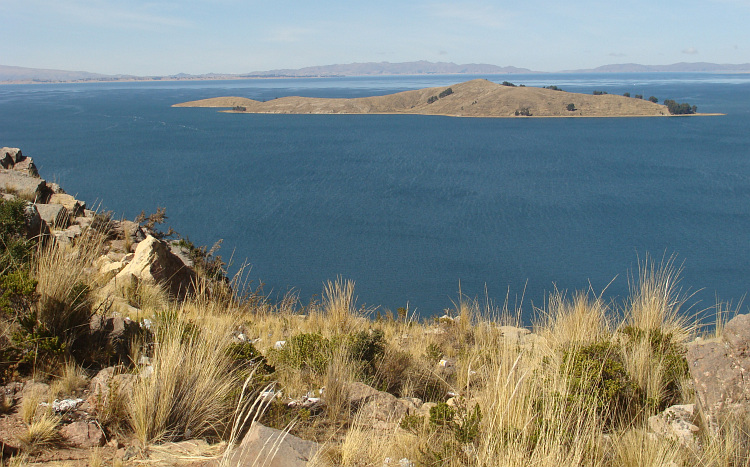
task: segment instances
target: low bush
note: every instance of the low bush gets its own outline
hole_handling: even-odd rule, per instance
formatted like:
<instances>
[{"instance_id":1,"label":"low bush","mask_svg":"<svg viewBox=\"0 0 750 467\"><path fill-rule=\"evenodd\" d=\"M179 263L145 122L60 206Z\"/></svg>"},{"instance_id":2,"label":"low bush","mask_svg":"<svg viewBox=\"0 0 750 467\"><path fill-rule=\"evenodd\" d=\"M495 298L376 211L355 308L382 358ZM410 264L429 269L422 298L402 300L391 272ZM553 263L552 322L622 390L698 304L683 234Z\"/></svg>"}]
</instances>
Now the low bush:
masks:
<instances>
[{"instance_id":1,"label":"low bush","mask_svg":"<svg viewBox=\"0 0 750 467\"><path fill-rule=\"evenodd\" d=\"M605 425L612 428L622 423L626 424L632 422L636 416L642 413L646 404L646 396L627 372L619 348L610 342L599 342L579 347L572 347L564 352L561 372L567 376L569 385L567 393L568 402L577 404L582 402L596 407L599 415L604 421Z\"/></svg>"}]
</instances>

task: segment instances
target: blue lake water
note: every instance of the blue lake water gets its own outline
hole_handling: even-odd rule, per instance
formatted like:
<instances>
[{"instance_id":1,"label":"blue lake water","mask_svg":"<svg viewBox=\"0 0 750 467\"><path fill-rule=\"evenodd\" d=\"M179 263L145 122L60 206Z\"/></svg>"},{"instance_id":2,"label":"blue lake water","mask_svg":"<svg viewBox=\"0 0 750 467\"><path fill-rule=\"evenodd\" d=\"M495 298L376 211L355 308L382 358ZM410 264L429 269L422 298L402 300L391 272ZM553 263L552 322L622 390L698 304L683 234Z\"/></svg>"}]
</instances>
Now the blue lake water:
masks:
<instances>
[{"instance_id":1,"label":"blue lake water","mask_svg":"<svg viewBox=\"0 0 750 467\"><path fill-rule=\"evenodd\" d=\"M674 254L684 267L681 284L685 291L695 292L693 312L708 307L718 299L737 302L750 290L750 134L750 75L708 74L538 75L486 76L532 86L555 85L569 91L644 94L696 104L701 112L722 112L726 116L693 118L533 119L467 119L431 116L243 115L218 113L215 109L171 108L174 103L226 94L265 100L283 96L355 97L452 84L475 76L438 76L178 82L0 85L0 146L16 146L35 159L44 178L61 183L68 192L128 218L165 206L170 225L199 245L224 239L222 255L252 264L251 276L274 299L294 287L305 301L322 290L323 282L340 276L357 281L358 303L392 309L408 304L424 316L440 313L458 299L458 293L503 302L508 293L513 303L523 295L523 309L542 305L549 290L605 290L604 297L620 300L627 295L628 275L647 252L657 257Z\"/></svg>"}]
</instances>

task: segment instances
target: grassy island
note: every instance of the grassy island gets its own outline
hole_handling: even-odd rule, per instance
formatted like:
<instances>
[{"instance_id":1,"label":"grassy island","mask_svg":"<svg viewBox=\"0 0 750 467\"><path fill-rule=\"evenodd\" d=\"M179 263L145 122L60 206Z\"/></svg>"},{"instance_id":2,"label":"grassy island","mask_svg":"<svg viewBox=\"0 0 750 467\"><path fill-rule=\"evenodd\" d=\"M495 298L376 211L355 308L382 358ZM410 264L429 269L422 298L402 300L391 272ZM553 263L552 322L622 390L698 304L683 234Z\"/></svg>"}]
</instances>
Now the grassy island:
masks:
<instances>
[{"instance_id":1,"label":"grassy island","mask_svg":"<svg viewBox=\"0 0 750 467\"><path fill-rule=\"evenodd\" d=\"M304 114L403 114L436 115L463 117L635 117L671 116L668 107L651 101L601 93L593 95L565 92L554 86L543 88L498 84L482 79L477 79L445 87L428 88L381 96L345 99L341 98L328 98L284 97L264 102L241 97L219 97L176 104L173 107L204 107L227 108L226 112L247 113Z\"/></svg>"}]
</instances>

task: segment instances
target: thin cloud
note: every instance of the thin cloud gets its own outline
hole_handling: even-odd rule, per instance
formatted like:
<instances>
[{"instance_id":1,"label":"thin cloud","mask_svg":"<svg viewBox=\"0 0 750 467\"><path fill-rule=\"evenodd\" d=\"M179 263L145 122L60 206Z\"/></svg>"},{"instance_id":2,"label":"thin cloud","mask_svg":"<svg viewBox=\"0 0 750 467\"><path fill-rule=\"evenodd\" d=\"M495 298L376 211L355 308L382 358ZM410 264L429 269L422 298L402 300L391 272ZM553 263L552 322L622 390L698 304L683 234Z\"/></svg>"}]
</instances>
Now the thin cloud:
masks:
<instances>
[{"instance_id":1,"label":"thin cloud","mask_svg":"<svg viewBox=\"0 0 750 467\"><path fill-rule=\"evenodd\" d=\"M698 50L697 49L693 47L688 47L690 48L683 49L682 52L683 54L694 55L698 54Z\"/></svg>"},{"instance_id":2,"label":"thin cloud","mask_svg":"<svg viewBox=\"0 0 750 467\"><path fill-rule=\"evenodd\" d=\"M99 0L71 0L64 2L45 0L26 0L23 5L16 8L35 14L53 15L60 19L75 24L88 24L120 29L151 29L168 27L173 28L184 28L194 26L193 22L179 16L180 9L178 4L162 3L157 7L153 4L140 4L133 2L122 6Z\"/></svg>"},{"instance_id":3,"label":"thin cloud","mask_svg":"<svg viewBox=\"0 0 750 467\"><path fill-rule=\"evenodd\" d=\"M624 53L614 52L612 52L608 54L608 56L615 57L625 57L628 55Z\"/></svg>"},{"instance_id":4,"label":"thin cloud","mask_svg":"<svg viewBox=\"0 0 750 467\"><path fill-rule=\"evenodd\" d=\"M476 26L495 29L503 28L506 24L508 15L507 13L491 5L481 4L464 4L441 3L437 4L426 5L431 16L443 19L448 19Z\"/></svg>"},{"instance_id":5,"label":"thin cloud","mask_svg":"<svg viewBox=\"0 0 750 467\"><path fill-rule=\"evenodd\" d=\"M302 41L316 32L313 29L288 27L282 27L271 31L266 39L268 42L289 43L293 43Z\"/></svg>"}]
</instances>

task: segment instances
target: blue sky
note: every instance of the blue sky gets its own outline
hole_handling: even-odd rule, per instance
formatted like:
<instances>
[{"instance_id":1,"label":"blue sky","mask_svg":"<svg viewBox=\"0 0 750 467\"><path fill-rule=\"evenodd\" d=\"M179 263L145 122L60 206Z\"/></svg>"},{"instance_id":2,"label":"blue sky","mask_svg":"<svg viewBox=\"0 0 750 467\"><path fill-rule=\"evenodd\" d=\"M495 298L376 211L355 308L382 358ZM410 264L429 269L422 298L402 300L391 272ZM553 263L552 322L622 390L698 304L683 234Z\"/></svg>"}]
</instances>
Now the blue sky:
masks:
<instances>
[{"instance_id":1,"label":"blue sky","mask_svg":"<svg viewBox=\"0 0 750 467\"><path fill-rule=\"evenodd\" d=\"M746 22L750 17L750 0L634 0L627 2L526 0L502 1L431 1L427 0L335 1L329 0L303 1L178 0L170 1L118 0L0 0L3 36L0 42L0 64L30 67L88 71L112 74L164 75L178 73L233 73L354 62L383 61L396 62L420 60L511 65L541 71L587 68L616 63L667 64L681 62L750 63L750 36Z\"/></svg>"}]
</instances>

